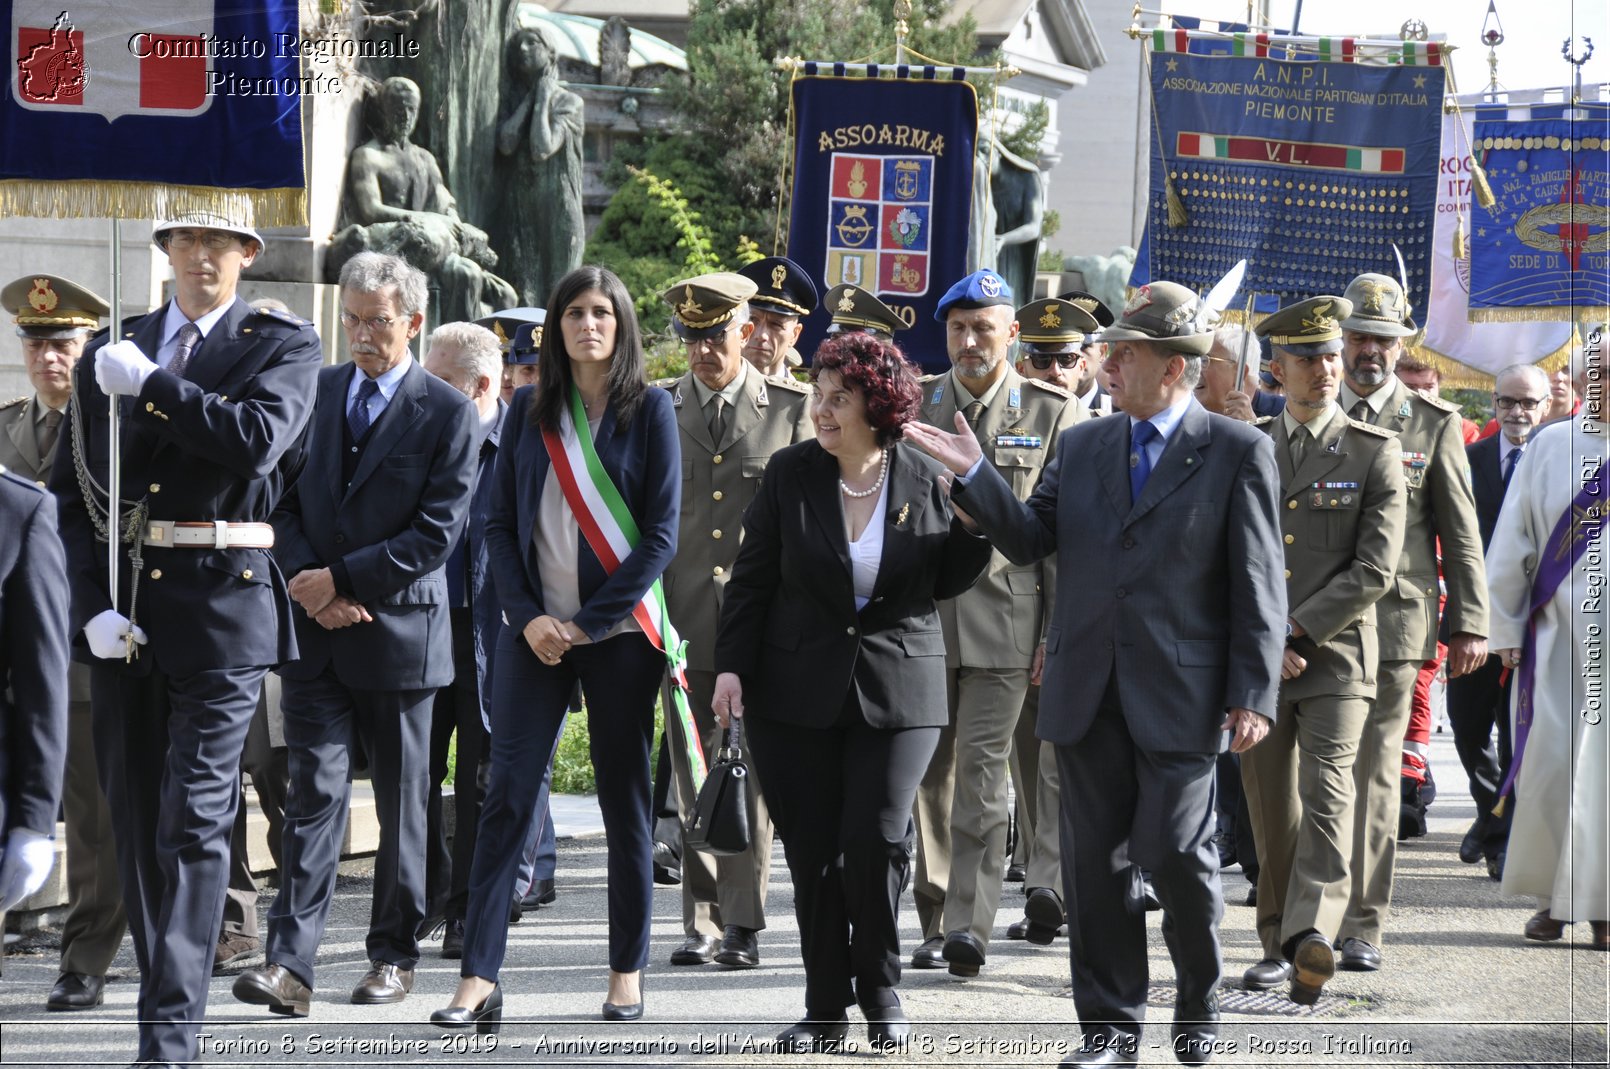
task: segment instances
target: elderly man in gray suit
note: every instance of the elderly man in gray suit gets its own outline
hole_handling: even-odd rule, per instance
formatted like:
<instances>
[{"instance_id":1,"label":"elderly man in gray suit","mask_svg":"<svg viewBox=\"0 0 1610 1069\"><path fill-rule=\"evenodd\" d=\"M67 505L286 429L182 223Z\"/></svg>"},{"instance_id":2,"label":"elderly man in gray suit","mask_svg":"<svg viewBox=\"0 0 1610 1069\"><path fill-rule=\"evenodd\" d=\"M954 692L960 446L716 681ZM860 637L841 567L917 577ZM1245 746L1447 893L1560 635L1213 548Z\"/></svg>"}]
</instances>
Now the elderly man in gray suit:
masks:
<instances>
[{"instance_id":1,"label":"elderly man in gray suit","mask_svg":"<svg viewBox=\"0 0 1610 1069\"><path fill-rule=\"evenodd\" d=\"M1085 422L1066 431L1034 494L1024 504L986 463L964 422L952 434L913 422L905 434L956 474L952 498L1010 560L1026 563L1064 548L1092 564L1087 570L1063 569L1048 634L1038 735L1056 746L1062 785L1063 878L1072 942L1073 990L1085 1040L1064 1065L1132 1065L1137 1060L1148 982L1144 913L1131 889L1131 861L1149 870L1165 911L1165 934L1178 977L1172 1041L1177 1059L1189 1065L1208 1062L1218 1030L1217 988L1223 966L1217 931L1223 910L1212 843L1214 768L1219 750L1245 751L1266 735L1275 710L1286 613L1278 516L1278 472L1272 444L1257 428L1206 412L1191 395L1211 340L1211 318L1185 287L1158 281L1138 291L1117 323L1100 335L1110 346L1104 366L1115 406L1128 417Z\"/></svg>"}]
</instances>

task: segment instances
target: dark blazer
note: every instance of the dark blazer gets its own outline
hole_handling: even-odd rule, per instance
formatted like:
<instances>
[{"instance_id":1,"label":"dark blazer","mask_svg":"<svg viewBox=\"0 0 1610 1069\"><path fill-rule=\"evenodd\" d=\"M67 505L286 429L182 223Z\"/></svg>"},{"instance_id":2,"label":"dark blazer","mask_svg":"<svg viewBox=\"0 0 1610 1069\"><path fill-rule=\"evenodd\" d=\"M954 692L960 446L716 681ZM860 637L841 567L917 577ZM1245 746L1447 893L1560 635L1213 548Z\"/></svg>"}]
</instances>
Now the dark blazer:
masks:
<instances>
[{"instance_id":1,"label":"dark blazer","mask_svg":"<svg viewBox=\"0 0 1610 1069\"><path fill-rule=\"evenodd\" d=\"M1489 546L1496 524L1506 489L1500 465L1500 432L1466 446L1466 453L1476 505L1478 523L1483 551Z\"/></svg>"},{"instance_id":2,"label":"dark blazer","mask_svg":"<svg viewBox=\"0 0 1610 1069\"><path fill-rule=\"evenodd\" d=\"M629 614L675 555L681 498L681 460L678 433L670 396L664 390L648 389L631 424L618 425L613 403L605 409L594 444L602 464L626 502L642 538L613 574L608 574L583 537L579 543L577 573L581 607L573 622L595 642ZM541 576L532 536L550 463L540 430L531 424L529 412L534 387L523 387L515 393L504 421L485 537L504 621L519 634L529 622L544 614Z\"/></svg>"},{"instance_id":3,"label":"dark blazer","mask_svg":"<svg viewBox=\"0 0 1610 1069\"><path fill-rule=\"evenodd\" d=\"M892 446L882 555L871 601L857 614L836 459L812 439L777 451L767 466L759 493L745 513L743 543L726 590L716 644L716 671L737 673L743 682L747 715L805 726L827 727L839 717L847 694L856 689L866 723L877 728L943 726L947 721L944 644L936 600L954 597L969 588L990 563L991 544L966 532L954 517L938 479L938 466L912 447L899 442Z\"/></svg>"},{"instance_id":4,"label":"dark blazer","mask_svg":"<svg viewBox=\"0 0 1610 1069\"><path fill-rule=\"evenodd\" d=\"M138 398L122 398L122 491L126 501L146 500L150 520L267 522L296 468L299 442L311 411L322 350L311 325L280 312L258 312L237 298L197 349L182 379L160 369L150 374ZM106 544L97 539L72 459L71 427L64 424L49 484L58 501L71 587L71 626L77 659L120 672L147 674L155 664L171 675L186 675L206 669L275 665L295 657L296 646L286 585L268 549L145 549L134 619L151 637L133 663L93 658L82 638L83 624L109 607ZM90 342L75 369L74 405L83 411L85 460L96 483L105 488L109 446L108 398L94 381L95 356L111 336L103 331ZM133 340L149 358L156 355L167 304L124 323L122 337ZM120 566L120 610L128 613L131 568L125 555Z\"/></svg>"},{"instance_id":5,"label":"dark blazer","mask_svg":"<svg viewBox=\"0 0 1610 1069\"><path fill-rule=\"evenodd\" d=\"M1125 720L1135 744L1145 750L1212 753L1228 744L1220 726L1229 707L1244 707L1274 718L1287 609L1278 518L1279 480L1272 442L1255 426L1209 413L1192 399L1141 494L1132 505L1129 481L1130 421L1123 413L1066 430L1039 486L1024 504L988 465L952 492L1006 557L1023 563L1060 550L1064 561L1047 638L1038 737L1058 745L1076 744L1090 727L1111 676L1115 677Z\"/></svg>"},{"instance_id":6,"label":"dark blazer","mask_svg":"<svg viewBox=\"0 0 1610 1069\"><path fill-rule=\"evenodd\" d=\"M63 778L67 734L68 600L63 552L56 525L56 505L50 495L30 481L15 476L0 467L0 529L7 533L0 541L0 843L12 828L20 827L48 836L54 834Z\"/></svg>"},{"instance_id":7,"label":"dark blazer","mask_svg":"<svg viewBox=\"0 0 1610 1069\"><path fill-rule=\"evenodd\" d=\"M304 468L273 517L276 535L275 557L289 577L310 568L339 566L337 586L365 606L374 621L328 631L298 608L295 615L300 657L280 671L288 679L309 680L331 665L341 683L359 690L412 690L444 686L454 678L448 600L443 566L465 526L475 472L476 414L469 399L413 362L383 414L375 424L349 484L343 486L341 457L349 386L357 368L352 363L326 368L319 373L317 406L306 439Z\"/></svg>"},{"instance_id":8,"label":"dark blazer","mask_svg":"<svg viewBox=\"0 0 1610 1069\"><path fill-rule=\"evenodd\" d=\"M490 569L490 559L486 542L486 523L490 512L499 444L508 405L499 399L496 420L481 444L476 461L475 481L465 533L465 563L468 571L466 587L474 633L473 645L477 675L477 693L484 720L489 716L492 671L498 632L501 627L501 611Z\"/></svg>"}]
</instances>

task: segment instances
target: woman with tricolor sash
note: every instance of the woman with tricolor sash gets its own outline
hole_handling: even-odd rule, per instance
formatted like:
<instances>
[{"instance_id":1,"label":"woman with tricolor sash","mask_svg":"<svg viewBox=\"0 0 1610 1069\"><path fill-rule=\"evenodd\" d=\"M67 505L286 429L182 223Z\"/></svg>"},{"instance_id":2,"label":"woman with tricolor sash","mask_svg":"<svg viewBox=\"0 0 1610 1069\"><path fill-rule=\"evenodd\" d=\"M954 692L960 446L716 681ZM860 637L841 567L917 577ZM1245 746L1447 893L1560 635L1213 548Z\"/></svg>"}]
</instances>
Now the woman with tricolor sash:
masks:
<instances>
[{"instance_id":1,"label":"woman with tricolor sash","mask_svg":"<svg viewBox=\"0 0 1610 1069\"><path fill-rule=\"evenodd\" d=\"M722 724L741 716L770 813L786 848L805 965L805 1019L777 1036L780 1050L803 1052L841 1049L848 1031L847 1005L858 1004L874 1047L900 1046L910 1034L896 989L900 976L897 904L910 872L912 804L947 718L944 639L935 602L967 590L990 563L991 544L966 532L949 504L947 477L927 456L899 439L919 413L920 387L915 370L895 345L855 331L831 337L814 353L812 416L818 437L780 449L769 460L758 494L745 513L743 543L726 588L715 653L717 678L712 711Z\"/></svg>"},{"instance_id":2,"label":"woman with tricolor sash","mask_svg":"<svg viewBox=\"0 0 1610 1069\"><path fill-rule=\"evenodd\" d=\"M518 389L505 420L485 538L505 619L496 654L491 715L491 766L470 880L461 980L451 1006L432 1015L434 1026L495 1032L501 1019L502 991L497 982L506 950L508 899L545 764L551 759L574 686L579 679L587 698L592 758L608 845L609 981L602 1018L630 1021L643 1015L641 972L648 955L652 882L650 755L655 701L678 642L664 613L659 578L675 553L680 501L680 448L670 396L646 385L641 338L629 295L615 274L587 265L561 278L548 301L549 323L539 349L539 386Z\"/></svg>"}]
</instances>

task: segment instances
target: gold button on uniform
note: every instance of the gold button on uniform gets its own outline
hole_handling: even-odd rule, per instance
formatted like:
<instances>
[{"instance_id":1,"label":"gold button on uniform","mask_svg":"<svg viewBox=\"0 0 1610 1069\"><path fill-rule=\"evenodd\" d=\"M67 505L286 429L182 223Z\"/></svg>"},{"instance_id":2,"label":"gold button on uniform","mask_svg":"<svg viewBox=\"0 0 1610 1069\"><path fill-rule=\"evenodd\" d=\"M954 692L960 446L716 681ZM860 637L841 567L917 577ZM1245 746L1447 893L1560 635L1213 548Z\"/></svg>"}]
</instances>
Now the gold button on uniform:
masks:
<instances>
[{"instance_id":1,"label":"gold button on uniform","mask_svg":"<svg viewBox=\"0 0 1610 1069\"><path fill-rule=\"evenodd\" d=\"M252 579L253 575L253 571L250 569L245 569L241 574L242 578L246 580Z\"/></svg>"},{"instance_id":2,"label":"gold button on uniform","mask_svg":"<svg viewBox=\"0 0 1610 1069\"><path fill-rule=\"evenodd\" d=\"M1292 575L1291 570L1287 569L1284 572L1284 577L1289 580Z\"/></svg>"},{"instance_id":3,"label":"gold button on uniform","mask_svg":"<svg viewBox=\"0 0 1610 1069\"><path fill-rule=\"evenodd\" d=\"M1298 506L1298 501L1294 499L1288 501L1287 509L1295 510Z\"/></svg>"},{"instance_id":4,"label":"gold button on uniform","mask_svg":"<svg viewBox=\"0 0 1610 1069\"><path fill-rule=\"evenodd\" d=\"M154 483L149 485L149 493L160 493L161 488L160 484Z\"/></svg>"},{"instance_id":5,"label":"gold button on uniform","mask_svg":"<svg viewBox=\"0 0 1610 1069\"><path fill-rule=\"evenodd\" d=\"M712 493L712 500L719 501L723 499L723 495L722 491L718 490Z\"/></svg>"},{"instance_id":6,"label":"gold button on uniform","mask_svg":"<svg viewBox=\"0 0 1610 1069\"><path fill-rule=\"evenodd\" d=\"M145 406L145 410L149 413L154 411L154 402L148 402Z\"/></svg>"},{"instance_id":7,"label":"gold button on uniform","mask_svg":"<svg viewBox=\"0 0 1610 1069\"><path fill-rule=\"evenodd\" d=\"M855 627L851 626L846 628L847 635L853 636L857 633Z\"/></svg>"},{"instance_id":8,"label":"gold button on uniform","mask_svg":"<svg viewBox=\"0 0 1610 1069\"><path fill-rule=\"evenodd\" d=\"M722 532L719 528L712 531L712 537L715 539L720 539L722 536Z\"/></svg>"},{"instance_id":9,"label":"gold button on uniform","mask_svg":"<svg viewBox=\"0 0 1610 1069\"><path fill-rule=\"evenodd\" d=\"M718 565L713 568L713 576L720 576L724 574L724 568Z\"/></svg>"},{"instance_id":10,"label":"gold button on uniform","mask_svg":"<svg viewBox=\"0 0 1610 1069\"><path fill-rule=\"evenodd\" d=\"M1284 536L1284 540L1285 544L1289 545L1294 543L1295 539L1293 535L1288 534Z\"/></svg>"},{"instance_id":11,"label":"gold button on uniform","mask_svg":"<svg viewBox=\"0 0 1610 1069\"><path fill-rule=\"evenodd\" d=\"M712 456L712 463L717 464L722 463L723 459L723 454L716 454Z\"/></svg>"},{"instance_id":12,"label":"gold button on uniform","mask_svg":"<svg viewBox=\"0 0 1610 1069\"><path fill-rule=\"evenodd\" d=\"M163 572L159 569L153 569L150 573L150 579L155 580L159 580L162 576Z\"/></svg>"}]
</instances>

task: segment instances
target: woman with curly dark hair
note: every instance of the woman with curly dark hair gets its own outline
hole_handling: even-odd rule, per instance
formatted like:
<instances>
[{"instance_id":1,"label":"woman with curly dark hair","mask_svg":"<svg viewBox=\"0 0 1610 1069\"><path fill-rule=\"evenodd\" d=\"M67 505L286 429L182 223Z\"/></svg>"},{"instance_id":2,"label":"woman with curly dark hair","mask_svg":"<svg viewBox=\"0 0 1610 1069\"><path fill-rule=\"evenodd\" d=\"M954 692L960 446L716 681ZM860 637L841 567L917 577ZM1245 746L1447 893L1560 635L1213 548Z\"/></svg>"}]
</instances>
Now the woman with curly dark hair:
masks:
<instances>
[{"instance_id":1,"label":"woman with curly dark hair","mask_svg":"<svg viewBox=\"0 0 1610 1069\"><path fill-rule=\"evenodd\" d=\"M786 844L806 972L805 1019L777 1037L784 1049L802 1051L836 1048L847 1034L846 1006L859 1003L872 1044L898 1043L910 1033L895 988L900 977L897 902L909 874L912 800L946 719L944 647L935 601L967 590L989 562L990 545L965 531L949 506L947 482L936 463L900 440L904 426L918 415L920 393L916 372L896 346L864 333L846 333L825 341L814 357L812 415L818 438L775 452L744 521L744 542L726 589L716 648L715 717L742 717L775 827Z\"/></svg>"}]
</instances>

